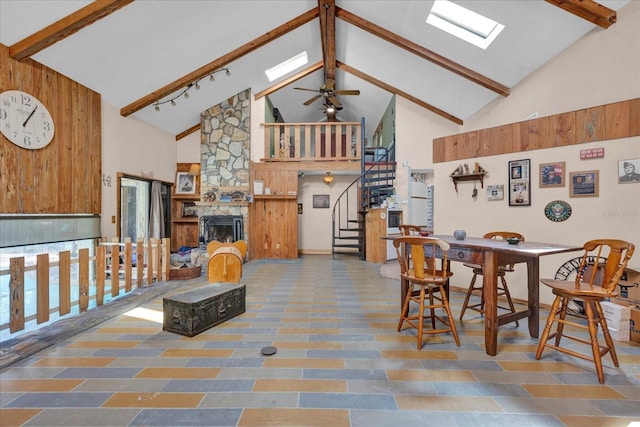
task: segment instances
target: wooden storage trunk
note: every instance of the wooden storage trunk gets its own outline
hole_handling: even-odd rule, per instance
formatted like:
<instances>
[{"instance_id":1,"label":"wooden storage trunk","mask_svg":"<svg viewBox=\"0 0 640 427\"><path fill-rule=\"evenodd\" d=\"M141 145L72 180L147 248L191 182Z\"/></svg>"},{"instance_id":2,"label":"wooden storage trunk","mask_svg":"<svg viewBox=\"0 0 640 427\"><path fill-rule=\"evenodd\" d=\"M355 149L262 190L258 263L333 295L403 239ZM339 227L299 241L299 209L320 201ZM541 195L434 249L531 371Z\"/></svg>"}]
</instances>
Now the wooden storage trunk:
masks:
<instances>
[{"instance_id":1,"label":"wooden storage trunk","mask_svg":"<svg viewBox=\"0 0 640 427\"><path fill-rule=\"evenodd\" d=\"M168 297L163 299L163 330L176 333L190 337L245 312L246 286L232 283L214 283L201 288Z\"/></svg>"}]
</instances>

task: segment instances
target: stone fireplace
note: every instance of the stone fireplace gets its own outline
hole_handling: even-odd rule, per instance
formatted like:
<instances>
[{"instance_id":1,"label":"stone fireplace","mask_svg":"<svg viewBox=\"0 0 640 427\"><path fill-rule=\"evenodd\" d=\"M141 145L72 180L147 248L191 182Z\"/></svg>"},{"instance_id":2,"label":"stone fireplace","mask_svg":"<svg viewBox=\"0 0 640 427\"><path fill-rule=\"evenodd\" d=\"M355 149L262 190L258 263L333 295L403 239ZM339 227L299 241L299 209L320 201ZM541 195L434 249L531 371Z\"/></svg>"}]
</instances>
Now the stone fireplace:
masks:
<instances>
[{"instance_id":1,"label":"stone fireplace","mask_svg":"<svg viewBox=\"0 0 640 427\"><path fill-rule=\"evenodd\" d=\"M250 147L250 91L246 90L201 113L201 200L198 204L199 228L199 242L206 244L212 240L227 241L248 240L249 181Z\"/></svg>"}]
</instances>

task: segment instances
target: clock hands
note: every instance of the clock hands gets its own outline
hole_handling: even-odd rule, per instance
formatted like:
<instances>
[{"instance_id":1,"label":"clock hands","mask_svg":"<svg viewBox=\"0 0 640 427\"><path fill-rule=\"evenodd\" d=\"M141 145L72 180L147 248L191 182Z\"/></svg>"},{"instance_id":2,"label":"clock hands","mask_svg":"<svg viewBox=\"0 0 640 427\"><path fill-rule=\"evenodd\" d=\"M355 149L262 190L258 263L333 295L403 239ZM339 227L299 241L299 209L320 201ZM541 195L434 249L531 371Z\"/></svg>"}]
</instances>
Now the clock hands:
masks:
<instances>
[{"instance_id":1,"label":"clock hands","mask_svg":"<svg viewBox=\"0 0 640 427\"><path fill-rule=\"evenodd\" d=\"M26 119L23 124L23 127L27 127L26 126L28 122L31 118L37 109L38 107L36 104L36 106L32 112L29 115Z\"/></svg>"}]
</instances>

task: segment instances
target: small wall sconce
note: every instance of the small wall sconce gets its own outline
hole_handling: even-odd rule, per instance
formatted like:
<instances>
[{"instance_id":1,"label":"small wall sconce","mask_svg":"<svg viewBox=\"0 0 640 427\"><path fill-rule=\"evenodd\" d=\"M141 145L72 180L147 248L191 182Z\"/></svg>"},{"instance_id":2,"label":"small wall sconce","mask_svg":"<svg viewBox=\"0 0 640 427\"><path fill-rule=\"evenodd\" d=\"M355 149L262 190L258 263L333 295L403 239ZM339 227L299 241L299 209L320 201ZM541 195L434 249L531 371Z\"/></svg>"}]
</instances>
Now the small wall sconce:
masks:
<instances>
[{"instance_id":1,"label":"small wall sconce","mask_svg":"<svg viewBox=\"0 0 640 427\"><path fill-rule=\"evenodd\" d=\"M199 163L195 163L193 164L192 164L188 172L188 174L192 176L196 176L200 175L201 166Z\"/></svg>"},{"instance_id":2,"label":"small wall sconce","mask_svg":"<svg viewBox=\"0 0 640 427\"><path fill-rule=\"evenodd\" d=\"M334 176L330 173L332 172L326 172L326 174L323 178L323 182L324 180L325 184L330 185L332 182L334 178Z\"/></svg>"}]
</instances>

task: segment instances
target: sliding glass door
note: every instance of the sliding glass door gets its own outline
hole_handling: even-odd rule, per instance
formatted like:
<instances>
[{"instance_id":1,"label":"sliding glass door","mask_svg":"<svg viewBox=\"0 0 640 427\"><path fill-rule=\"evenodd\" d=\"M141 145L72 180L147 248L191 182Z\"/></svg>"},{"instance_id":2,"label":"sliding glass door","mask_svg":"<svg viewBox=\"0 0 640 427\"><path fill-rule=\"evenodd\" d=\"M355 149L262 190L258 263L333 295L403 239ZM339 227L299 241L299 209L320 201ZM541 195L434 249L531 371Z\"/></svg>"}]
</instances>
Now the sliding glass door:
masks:
<instances>
[{"instance_id":1,"label":"sliding glass door","mask_svg":"<svg viewBox=\"0 0 640 427\"><path fill-rule=\"evenodd\" d=\"M152 200L151 190L152 186L152 181L130 177L120 177L120 239L129 238L134 242L140 239L146 240L149 236L150 224L152 216L158 216L161 223L164 224L164 229L160 236L150 236L153 237L166 237L170 236L170 186L162 182L160 194L161 207L159 212L151 210Z\"/></svg>"}]
</instances>

